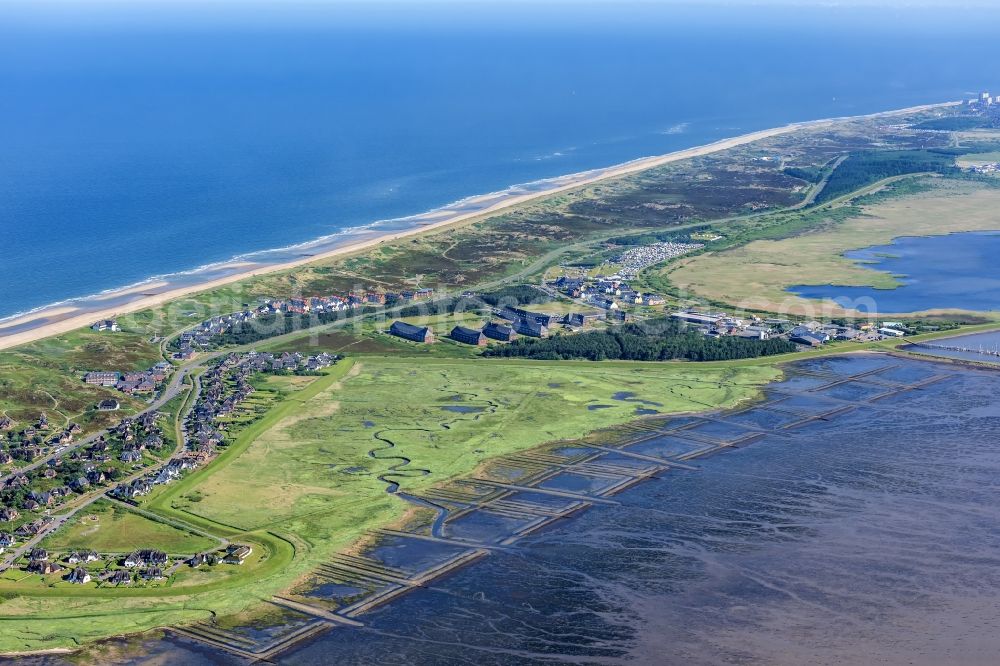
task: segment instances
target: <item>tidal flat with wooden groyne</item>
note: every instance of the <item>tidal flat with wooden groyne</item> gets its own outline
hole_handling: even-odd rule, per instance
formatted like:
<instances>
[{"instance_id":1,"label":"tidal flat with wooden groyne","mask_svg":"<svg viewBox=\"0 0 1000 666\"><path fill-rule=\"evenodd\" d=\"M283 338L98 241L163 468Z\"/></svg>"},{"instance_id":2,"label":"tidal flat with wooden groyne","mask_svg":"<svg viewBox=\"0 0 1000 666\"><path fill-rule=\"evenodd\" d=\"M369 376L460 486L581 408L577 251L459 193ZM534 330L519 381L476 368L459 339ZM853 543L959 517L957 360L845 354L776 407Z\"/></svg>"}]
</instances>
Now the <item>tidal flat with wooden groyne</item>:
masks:
<instances>
[{"instance_id":1,"label":"tidal flat with wooden groyne","mask_svg":"<svg viewBox=\"0 0 1000 666\"><path fill-rule=\"evenodd\" d=\"M380 531L363 552L333 557L305 586L274 600L273 622L227 628L206 622L168 633L155 649L192 663L265 661L314 665L334 655L345 663L360 663L376 654L392 654L402 663L455 663L476 653L488 664L543 663L550 657L615 662L628 656L649 657L656 640L675 639L680 647L660 663L711 663L707 657L772 656L767 641L739 641L751 632L778 640L766 618L797 614L799 622L787 636L789 654L802 656L811 636L829 630L834 614L844 623L863 623L868 613L883 613L859 633L859 646L890 635L901 621L930 622L998 558L979 510L991 491L978 481L1000 467L1000 452L995 447L1000 411L992 398L1000 380L998 373L874 353L808 360L785 366L785 379L766 388L758 403L732 411L644 419L576 441L559 443L499 459L476 475L435 489L421 498L445 514L402 529ZM944 567L941 562L963 548L976 556ZM922 596L900 605L919 586ZM689 661L693 644L703 660Z\"/></svg>"}]
</instances>

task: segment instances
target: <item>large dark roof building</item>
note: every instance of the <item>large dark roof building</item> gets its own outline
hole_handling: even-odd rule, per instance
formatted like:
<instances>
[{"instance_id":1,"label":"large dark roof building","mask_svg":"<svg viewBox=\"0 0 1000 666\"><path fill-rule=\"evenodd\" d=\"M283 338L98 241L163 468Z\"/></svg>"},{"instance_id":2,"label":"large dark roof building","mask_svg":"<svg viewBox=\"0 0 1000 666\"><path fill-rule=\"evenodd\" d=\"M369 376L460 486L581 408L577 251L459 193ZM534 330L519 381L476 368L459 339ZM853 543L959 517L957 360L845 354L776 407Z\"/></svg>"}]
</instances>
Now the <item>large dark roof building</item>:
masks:
<instances>
[{"instance_id":1,"label":"large dark roof building","mask_svg":"<svg viewBox=\"0 0 1000 666\"><path fill-rule=\"evenodd\" d=\"M517 333L531 337L543 337L548 334L547 327L534 319L519 319L513 322L514 329Z\"/></svg>"},{"instance_id":2,"label":"large dark roof building","mask_svg":"<svg viewBox=\"0 0 1000 666\"><path fill-rule=\"evenodd\" d=\"M460 326L456 326L451 330L450 337L454 340L466 344L481 346L486 344L486 337L482 331Z\"/></svg>"},{"instance_id":3,"label":"large dark roof building","mask_svg":"<svg viewBox=\"0 0 1000 666\"><path fill-rule=\"evenodd\" d=\"M399 321L395 321L390 327L389 332L393 335L416 342L429 343L434 341L434 335L430 328L426 327L419 327Z\"/></svg>"},{"instance_id":4,"label":"large dark roof building","mask_svg":"<svg viewBox=\"0 0 1000 666\"><path fill-rule=\"evenodd\" d=\"M492 339L501 341L508 342L514 339L516 335L512 327L495 322L490 322L484 327L482 331L485 336Z\"/></svg>"},{"instance_id":5,"label":"large dark roof building","mask_svg":"<svg viewBox=\"0 0 1000 666\"><path fill-rule=\"evenodd\" d=\"M532 312L519 308L507 306L500 312L500 316L512 321L521 320L534 321L544 327L551 326L555 317L549 314Z\"/></svg>"}]
</instances>

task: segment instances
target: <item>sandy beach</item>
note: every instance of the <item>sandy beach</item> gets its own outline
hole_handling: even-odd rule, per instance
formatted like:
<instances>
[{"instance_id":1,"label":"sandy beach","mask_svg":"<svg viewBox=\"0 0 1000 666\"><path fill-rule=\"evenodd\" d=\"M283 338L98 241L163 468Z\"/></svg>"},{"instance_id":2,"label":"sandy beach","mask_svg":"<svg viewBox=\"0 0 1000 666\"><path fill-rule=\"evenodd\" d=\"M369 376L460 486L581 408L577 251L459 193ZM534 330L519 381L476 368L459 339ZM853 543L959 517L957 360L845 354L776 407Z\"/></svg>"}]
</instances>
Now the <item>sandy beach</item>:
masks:
<instances>
[{"instance_id":1,"label":"sandy beach","mask_svg":"<svg viewBox=\"0 0 1000 666\"><path fill-rule=\"evenodd\" d=\"M223 277L198 281L182 285L172 285L167 281L158 281L125 288L89 298L88 307L71 307L64 304L43 309L0 323L0 350L6 349L87 326L97 320L110 318L149 308L188 295L212 289L258 275L286 270L302 265L356 252L384 243L491 215L528 202L603 181L636 173L674 162L707 155L795 131L866 118L889 117L957 105L959 102L947 102L859 116L825 119L791 124L775 128L753 132L704 145L657 156L639 159L615 166L545 180L548 187L526 192L508 191L483 195L465 200L454 210L439 210L412 217L414 226L405 230L376 235L363 241L350 243L327 251L302 255L296 259L281 263L261 264L235 260L224 267L232 271ZM102 302L123 299L128 301L105 306Z\"/></svg>"}]
</instances>

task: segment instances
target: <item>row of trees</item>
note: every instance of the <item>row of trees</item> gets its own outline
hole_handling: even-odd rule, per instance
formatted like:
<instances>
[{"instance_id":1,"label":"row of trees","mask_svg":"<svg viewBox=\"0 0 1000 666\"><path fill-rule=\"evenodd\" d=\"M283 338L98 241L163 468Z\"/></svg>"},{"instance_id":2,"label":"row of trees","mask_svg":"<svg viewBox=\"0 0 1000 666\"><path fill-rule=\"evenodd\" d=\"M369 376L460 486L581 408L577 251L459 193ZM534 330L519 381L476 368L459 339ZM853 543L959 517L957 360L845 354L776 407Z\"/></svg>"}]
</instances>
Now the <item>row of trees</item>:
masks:
<instances>
[{"instance_id":1,"label":"row of trees","mask_svg":"<svg viewBox=\"0 0 1000 666\"><path fill-rule=\"evenodd\" d=\"M900 150L898 151L866 151L853 153L833 171L825 187L818 197L819 204L853 192L884 179L912 173L923 173L927 172L947 174L958 173L953 157L940 151L928 150Z\"/></svg>"},{"instance_id":2,"label":"row of trees","mask_svg":"<svg viewBox=\"0 0 1000 666\"><path fill-rule=\"evenodd\" d=\"M479 298L472 296L464 296L455 298L450 297L417 303L400 309L394 316L401 318L407 318L448 314L452 314L456 312L474 312L483 308L483 303Z\"/></svg>"},{"instance_id":3,"label":"row of trees","mask_svg":"<svg viewBox=\"0 0 1000 666\"><path fill-rule=\"evenodd\" d=\"M711 338L689 329L683 323L667 320L657 320L641 324L626 324L610 330L558 336L545 339L521 338L508 345L493 347L484 350L484 356L505 357L524 357L542 360L558 360L581 359L598 361L607 359L649 361L680 359L700 361L732 360L793 352L796 348L793 343L780 339L760 340L731 337Z\"/></svg>"},{"instance_id":4,"label":"row of trees","mask_svg":"<svg viewBox=\"0 0 1000 666\"><path fill-rule=\"evenodd\" d=\"M682 232L668 230L657 232L651 232L637 235L621 236L608 239L608 243L621 246L637 246L650 245L661 242L668 242L685 243L692 242L691 234L712 230L711 227L707 225L697 227L688 229Z\"/></svg>"},{"instance_id":5,"label":"row of trees","mask_svg":"<svg viewBox=\"0 0 1000 666\"><path fill-rule=\"evenodd\" d=\"M793 166L787 167L782 171L788 176L812 183L818 182L822 176L823 166Z\"/></svg>"},{"instance_id":6,"label":"row of trees","mask_svg":"<svg viewBox=\"0 0 1000 666\"><path fill-rule=\"evenodd\" d=\"M518 306L546 302L552 300L547 293L532 285L511 285L491 292L480 294L480 300L494 307L501 305Z\"/></svg>"},{"instance_id":7,"label":"row of trees","mask_svg":"<svg viewBox=\"0 0 1000 666\"><path fill-rule=\"evenodd\" d=\"M287 314L281 313L270 315L263 315L251 320L237 324L227 331L212 338L212 346L216 348L233 345L245 345L250 344L288 333L305 330L318 325L327 324L352 316L358 312L356 310L305 314Z\"/></svg>"}]
</instances>

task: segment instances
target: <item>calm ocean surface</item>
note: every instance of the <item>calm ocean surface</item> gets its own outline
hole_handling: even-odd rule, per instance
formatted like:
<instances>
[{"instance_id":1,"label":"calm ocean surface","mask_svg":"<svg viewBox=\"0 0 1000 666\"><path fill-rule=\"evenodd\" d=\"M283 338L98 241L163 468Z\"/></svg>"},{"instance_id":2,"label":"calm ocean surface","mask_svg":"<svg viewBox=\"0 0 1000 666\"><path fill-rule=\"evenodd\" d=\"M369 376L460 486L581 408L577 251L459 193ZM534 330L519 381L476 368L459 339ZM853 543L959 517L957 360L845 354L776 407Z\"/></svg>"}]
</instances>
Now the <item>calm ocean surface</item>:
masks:
<instances>
[{"instance_id":1,"label":"calm ocean surface","mask_svg":"<svg viewBox=\"0 0 1000 666\"><path fill-rule=\"evenodd\" d=\"M5 4L0 15L0 233L3 244L0 317L261 250L299 243L374 221L422 212L468 196L516 184L657 154L787 122L871 112L960 97L995 80L992 10L954 17L864 14L863 19L839 11L634 9L542 11L530 5L470 12L444 8L379 13L288 10L279 19L233 6L203 17L159 9L110 19L109 9L71 15Z\"/></svg>"}]
</instances>

